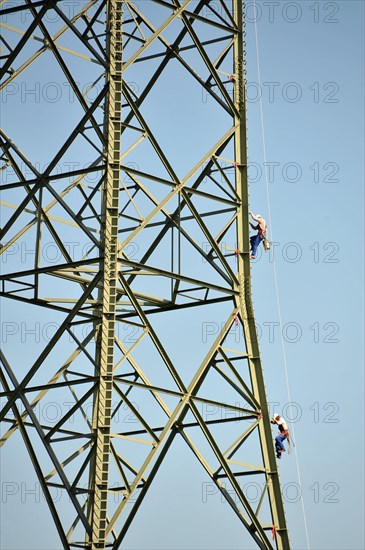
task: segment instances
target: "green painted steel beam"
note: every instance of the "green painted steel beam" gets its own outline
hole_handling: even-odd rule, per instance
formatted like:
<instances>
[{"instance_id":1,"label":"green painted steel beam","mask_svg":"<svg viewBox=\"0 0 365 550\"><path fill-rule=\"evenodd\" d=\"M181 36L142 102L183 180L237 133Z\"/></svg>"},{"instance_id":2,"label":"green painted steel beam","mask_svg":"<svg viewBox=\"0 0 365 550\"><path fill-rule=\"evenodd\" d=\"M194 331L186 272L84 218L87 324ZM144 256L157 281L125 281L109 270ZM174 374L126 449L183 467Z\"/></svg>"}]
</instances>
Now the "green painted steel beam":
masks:
<instances>
[{"instance_id":1,"label":"green painted steel beam","mask_svg":"<svg viewBox=\"0 0 365 550\"><path fill-rule=\"evenodd\" d=\"M240 294L239 299L235 298L240 311L246 337L247 352L249 356L249 361L253 392L260 405L261 417L259 424L260 442L267 475L268 489L278 549L288 550L290 546L282 497L279 480L279 476L272 443L272 437L266 393L262 369L251 294L251 285L248 214L249 210L247 146L246 123L246 113L244 61L243 32L239 32L235 37L234 53L235 98L239 116L235 119L238 126L235 138L235 154L237 166L237 192L241 198L241 208L238 213L237 236L239 255L239 286ZM243 30L243 3L238 0L234 4L234 16L238 28Z\"/></svg>"}]
</instances>

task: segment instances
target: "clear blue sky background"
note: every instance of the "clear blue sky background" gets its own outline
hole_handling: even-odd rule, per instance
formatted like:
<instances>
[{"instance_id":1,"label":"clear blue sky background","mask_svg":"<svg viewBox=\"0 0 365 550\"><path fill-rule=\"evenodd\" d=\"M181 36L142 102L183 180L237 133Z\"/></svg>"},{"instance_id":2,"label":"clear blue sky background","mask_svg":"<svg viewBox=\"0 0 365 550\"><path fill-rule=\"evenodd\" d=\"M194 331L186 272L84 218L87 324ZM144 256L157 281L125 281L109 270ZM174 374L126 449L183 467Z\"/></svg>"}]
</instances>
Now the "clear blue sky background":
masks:
<instances>
[{"instance_id":1,"label":"clear blue sky background","mask_svg":"<svg viewBox=\"0 0 365 550\"><path fill-rule=\"evenodd\" d=\"M300 2L302 17L296 24L285 21L285 15L294 18L295 9L285 12L285 2L279 6L277 19L270 25L263 9L258 26L262 82L278 82L272 103L265 88L263 95L267 161L280 162L270 187L273 240L278 242L277 271L282 316L287 341L296 337L293 322L299 325L301 338L296 342L285 342L288 366L291 400L298 404L298 420L295 424L297 449L311 548L360 548L364 546L362 523L363 503L363 248L360 237L363 233L364 129L363 95L364 69L364 6L362 2L314 3L319 10L319 22L315 22L312 2ZM278 321L272 268L266 258L254 268L256 315L259 322ZM282 368L270 369L272 353L280 353L278 338L270 345L267 327L262 336L262 349L269 400L288 402ZM249 158L262 165L263 151L257 102L249 105ZM286 509L294 548L305 548L299 504L287 502ZM252 23L248 28L248 80L257 81ZM251 198L266 213L264 178L251 186ZM282 482L296 481L294 460L291 456L281 467ZM325 22L324 17L337 8L336 22ZM292 103L282 97L292 92L291 100L298 91L298 101ZM287 164L295 162L301 167L291 172ZM319 168L319 178L314 176L313 164ZM291 182L298 172L300 180ZM329 497L336 488L337 494Z\"/></svg>"},{"instance_id":2,"label":"clear blue sky background","mask_svg":"<svg viewBox=\"0 0 365 550\"><path fill-rule=\"evenodd\" d=\"M307 549L301 495L304 505L311 550L362 550L365 545L363 527L364 499L363 408L364 382L363 323L364 141L364 2L347 0L332 2L260 2L257 20L261 89L257 68L253 2L248 2L247 24L248 140L251 208L267 219L274 250L290 396L287 390L272 254L261 254L253 264L253 290L267 394L271 408L286 416L295 435L296 453L284 457L279 467L293 550ZM242 542L242 529L218 493L204 497L204 477L180 440L173 448L126 539L126 549L211 549L224 550L250 548ZM189 105L189 84L164 78L165 96L158 110L145 110L150 125L159 132L161 142L172 154L178 175L186 173L185 158L199 158L199 147L206 151L222 130L212 115L212 101L198 90L201 97L188 119L185 110ZM46 505L40 495L24 497L36 481L28 460L11 462L8 453L1 464L2 487L7 483L18 483L15 494L1 495L1 549L61 548L52 526L41 524ZM3 126L34 162L46 163L72 123L73 106L64 92L57 107L65 106L68 117L50 101L41 107L30 94L20 106L18 93L2 102ZM40 81L42 90L50 80L62 86L65 77L41 60L20 80L28 85ZM7 339L10 357L15 361L37 353L37 346L22 345L20 333ZM201 353L202 322L215 322L214 313L196 317L192 327L190 355ZM35 311L7 305L7 321L21 317L31 324ZM271 217L267 200L259 94L262 100ZM177 135L167 113L177 99L181 107L174 119L181 129ZM206 140L198 144L189 133L195 124L204 128ZM185 348L171 328L172 353L179 354ZM78 74L83 83L92 80L93 70L88 63L87 72ZM153 20L152 3L138 2ZM15 509L25 528L18 530ZM85 150L82 162L90 161L92 154ZM13 454L21 441L14 438ZM26 115L27 130L20 124ZM30 139L36 129L38 142ZM168 39L174 33L167 29L165 34ZM33 527L31 541L27 530Z\"/></svg>"}]
</instances>

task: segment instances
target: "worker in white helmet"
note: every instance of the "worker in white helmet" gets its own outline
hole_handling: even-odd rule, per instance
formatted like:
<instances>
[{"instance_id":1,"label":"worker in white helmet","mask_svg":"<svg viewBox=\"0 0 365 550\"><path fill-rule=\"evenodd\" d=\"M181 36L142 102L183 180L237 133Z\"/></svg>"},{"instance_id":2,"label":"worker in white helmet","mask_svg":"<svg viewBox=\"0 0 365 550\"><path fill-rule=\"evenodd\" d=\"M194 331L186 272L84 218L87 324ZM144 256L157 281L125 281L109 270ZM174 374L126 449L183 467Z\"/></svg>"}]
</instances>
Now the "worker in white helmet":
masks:
<instances>
[{"instance_id":1,"label":"worker in white helmet","mask_svg":"<svg viewBox=\"0 0 365 550\"><path fill-rule=\"evenodd\" d=\"M273 424L277 424L279 429L279 433L275 439L275 443L276 455L278 459L281 459L282 452L286 451L283 443L286 438L290 447L290 439L288 427L286 422L283 417L281 417L278 413L274 413L273 418L269 421Z\"/></svg>"},{"instance_id":2,"label":"worker in white helmet","mask_svg":"<svg viewBox=\"0 0 365 550\"><path fill-rule=\"evenodd\" d=\"M257 249L260 243L266 238L267 230L266 222L259 213L255 215L251 212L248 213L254 221L258 222L256 226L250 222L249 223L252 229L259 230L257 234L250 237L251 251L251 259L255 259L256 255Z\"/></svg>"}]
</instances>

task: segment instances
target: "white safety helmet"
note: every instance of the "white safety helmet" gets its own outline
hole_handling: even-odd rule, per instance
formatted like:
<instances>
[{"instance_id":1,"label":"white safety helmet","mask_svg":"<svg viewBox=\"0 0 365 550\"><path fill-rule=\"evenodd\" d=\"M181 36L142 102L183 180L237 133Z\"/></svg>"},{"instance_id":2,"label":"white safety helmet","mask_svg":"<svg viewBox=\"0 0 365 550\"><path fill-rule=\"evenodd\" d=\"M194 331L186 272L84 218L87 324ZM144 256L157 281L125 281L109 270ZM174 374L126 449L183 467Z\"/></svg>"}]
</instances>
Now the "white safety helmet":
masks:
<instances>
[{"instance_id":1,"label":"white safety helmet","mask_svg":"<svg viewBox=\"0 0 365 550\"><path fill-rule=\"evenodd\" d=\"M256 214L256 217L261 218L263 217L259 214Z\"/></svg>"},{"instance_id":2,"label":"white safety helmet","mask_svg":"<svg viewBox=\"0 0 365 550\"><path fill-rule=\"evenodd\" d=\"M273 415L273 419L274 418L280 417L280 414L275 412Z\"/></svg>"}]
</instances>

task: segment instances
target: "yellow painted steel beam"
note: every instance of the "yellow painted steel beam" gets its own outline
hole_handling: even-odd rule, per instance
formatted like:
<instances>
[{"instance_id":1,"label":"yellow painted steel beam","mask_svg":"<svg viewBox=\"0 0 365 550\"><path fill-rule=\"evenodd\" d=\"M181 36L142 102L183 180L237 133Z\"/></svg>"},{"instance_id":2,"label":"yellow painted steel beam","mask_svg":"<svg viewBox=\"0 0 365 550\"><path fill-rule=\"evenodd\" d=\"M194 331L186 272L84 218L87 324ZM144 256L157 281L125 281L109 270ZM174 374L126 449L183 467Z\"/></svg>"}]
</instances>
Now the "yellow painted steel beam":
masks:
<instances>
[{"instance_id":1,"label":"yellow painted steel beam","mask_svg":"<svg viewBox=\"0 0 365 550\"><path fill-rule=\"evenodd\" d=\"M92 528L91 537L87 534L86 541L91 543L91 549L96 550L105 547L108 522L108 500L109 462L111 451L111 430L114 364L114 344L115 334L118 270L118 234L121 140L122 96L122 56L123 52L122 31L123 0L114 0L107 3L107 39L106 48L108 67L106 78L107 91L104 128L105 140L106 177L102 191L102 212L104 223L101 241L103 256L100 268L103 274L102 287L99 292L100 328L97 343L97 364L95 374L98 379L96 390L94 394L94 405L92 425L94 436L93 456L89 476L89 489L92 493L88 508L88 514Z\"/></svg>"}]
</instances>

